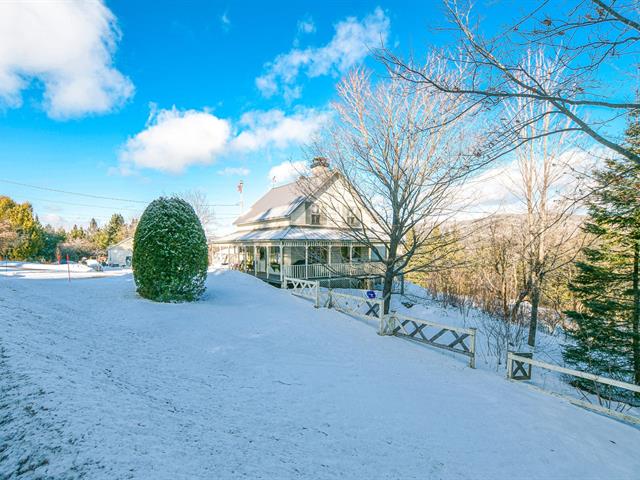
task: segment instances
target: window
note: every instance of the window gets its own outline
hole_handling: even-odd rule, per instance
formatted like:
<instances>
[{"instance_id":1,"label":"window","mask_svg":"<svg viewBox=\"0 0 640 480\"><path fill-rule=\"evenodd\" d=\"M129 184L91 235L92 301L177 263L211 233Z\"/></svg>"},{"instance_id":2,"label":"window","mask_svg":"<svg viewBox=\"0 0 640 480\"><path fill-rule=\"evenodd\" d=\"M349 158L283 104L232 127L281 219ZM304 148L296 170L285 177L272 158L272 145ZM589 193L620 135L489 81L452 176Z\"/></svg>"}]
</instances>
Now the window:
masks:
<instances>
[{"instance_id":1,"label":"window","mask_svg":"<svg viewBox=\"0 0 640 480\"><path fill-rule=\"evenodd\" d=\"M360 223L354 211L347 207L346 209L345 207L345 216L346 222L348 226L356 226L360 225Z\"/></svg>"},{"instance_id":2,"label":"window","mask_svg":"<svg viewBox=\"0 0 640 480\"><path fill-rule=\"evenodd\" d=\"M311 207L311 225L320 225L321 223L321 218L320 209L318 205L314 204Z\"/></svg>"}]
</instances>

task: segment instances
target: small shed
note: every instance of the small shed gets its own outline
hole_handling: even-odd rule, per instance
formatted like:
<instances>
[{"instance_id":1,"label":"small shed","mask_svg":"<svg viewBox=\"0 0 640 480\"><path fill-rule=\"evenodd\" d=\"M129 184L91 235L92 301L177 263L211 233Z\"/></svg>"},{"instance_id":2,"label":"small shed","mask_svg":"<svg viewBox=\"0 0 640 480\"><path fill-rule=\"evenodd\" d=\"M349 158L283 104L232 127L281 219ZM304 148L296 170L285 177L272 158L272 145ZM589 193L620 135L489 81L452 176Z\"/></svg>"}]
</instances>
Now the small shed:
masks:
<instances>
[{"instance_id":1,"label":"small shed","mask_svg":"<svg viewBox=\"0 0 640 480\"><path fill-rule=\"evenodd\" d=\"M109 266L122 267L131 267L133 251L133 237L129 237L107 248L108 255L107 259L107 263Z\"/></svg>"}]
</instances>

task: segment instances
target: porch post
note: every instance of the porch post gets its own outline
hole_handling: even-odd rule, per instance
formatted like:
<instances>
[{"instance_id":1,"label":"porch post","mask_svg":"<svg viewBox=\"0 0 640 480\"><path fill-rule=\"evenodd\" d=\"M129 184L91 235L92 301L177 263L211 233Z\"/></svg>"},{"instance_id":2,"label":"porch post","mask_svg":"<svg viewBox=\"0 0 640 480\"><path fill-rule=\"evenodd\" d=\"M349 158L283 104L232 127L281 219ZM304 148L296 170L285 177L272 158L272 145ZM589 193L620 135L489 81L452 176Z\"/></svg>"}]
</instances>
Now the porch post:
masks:
<instances>
[{"instance_id":1,"label":"porch post","mask_svg":"<svg viewBox=\"0 0 640 480\"><path fill-rule=\"evenodd\" d=\"M309 265L308 258L308 246L309 245L305 244L305 279L308 279L308 263Z\"/></svg>"},{"instance_id":2,"label":"porch post","mask_svg":"<svg viewBox=\"0 0 640 480\"><path fill-rule=\"evenodd\" d=\"M253 248L254 250L254 257L253 255L254 263L254 276L258 277L257 276L257 264L258 260L257 253L257 248L255 244Z\"/></svg>"},{"instance_id":3,"label":"porch post","mask_svg":"<svg viewBox=\"0 0 640 480\"><path fill-rule=\"evenodd\" d=\"M279 256L280 272L280 276L281 286L283 285L284 281L284 255L283 244L281 240L279 247L279 251L280 255Z\"/></svg>"},{"instance_id":4,"label":"porch post","mask_svg":"<svg viewBox=\"0 0 640 480\"><path fill-rule=\"evenodd\" d=\"M265 267L267 278L268 280L270 276L270 246L268 245L267 244L266 249Z\"/></svg>"},{"instance_id":5,"label":"porch post","mask_svg":"<svg viewBox=\"0 0 640 480\"><path fill-rule=\"evenodd\" d=\"M332 261L332 247L333 246L329 245L328 250L328 264L331 265Z\"/></svg>"},{"instance_id":6,"label":"porch post","mask_svg":"<svg viewBox=\"0 0 640 480\"><path fill-rule=\"evenodd\" d=\"M353 245L351 242L349 245L349 263L352 263L353 259Z\"/></svg>"}]
</instances>

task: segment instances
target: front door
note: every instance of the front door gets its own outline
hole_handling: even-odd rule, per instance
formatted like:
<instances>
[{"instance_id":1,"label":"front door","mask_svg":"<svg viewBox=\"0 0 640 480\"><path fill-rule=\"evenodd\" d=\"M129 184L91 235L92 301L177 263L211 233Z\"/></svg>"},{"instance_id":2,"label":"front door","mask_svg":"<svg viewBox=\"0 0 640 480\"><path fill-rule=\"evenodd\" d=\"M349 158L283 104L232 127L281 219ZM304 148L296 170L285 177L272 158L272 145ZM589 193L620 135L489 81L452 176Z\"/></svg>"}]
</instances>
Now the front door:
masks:
<instances>
[{"instance_id":1,"label":"front door","mask_svg":"<svg viewBox=\"0 0 640 480\"><path fill-rule=\"evenodd\" d=\"M260 273L264 273L266 274L267 261L266 254L266 247L258 247L257 251L258 255L257 262L257 272Z\"/></svg>"}]
</instances>

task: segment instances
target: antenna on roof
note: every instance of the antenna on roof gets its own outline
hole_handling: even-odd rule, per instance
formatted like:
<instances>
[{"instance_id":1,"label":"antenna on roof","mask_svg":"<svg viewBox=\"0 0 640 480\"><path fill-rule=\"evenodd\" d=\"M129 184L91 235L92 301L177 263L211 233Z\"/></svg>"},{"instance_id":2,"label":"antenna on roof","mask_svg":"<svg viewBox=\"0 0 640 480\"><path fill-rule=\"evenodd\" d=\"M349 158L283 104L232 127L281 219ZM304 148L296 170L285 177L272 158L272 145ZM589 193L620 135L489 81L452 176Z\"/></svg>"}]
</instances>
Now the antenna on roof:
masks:
<instances>
[{"instance_id":1,"label":"antenna on roof","mask_svg":"<svg viewBox=\"0 0 640 480\"><path fill-rule=\"evenodd\" d=\"M240 213L242 214L244 211L243 191L243 189L244 185L243 180L240 180L240 181L237 186L237 189L240 195L240 203L239 201L240 209Z\"/></svg>"}]
</instances>

